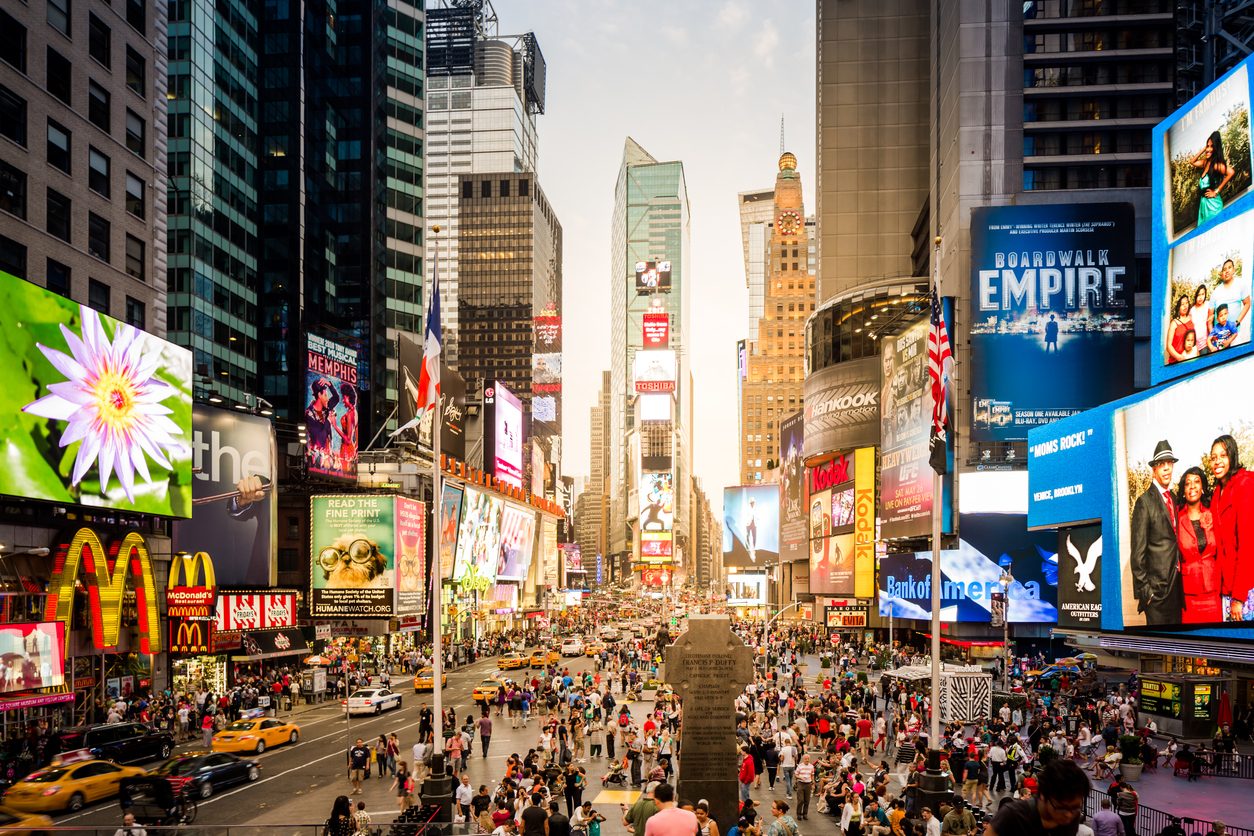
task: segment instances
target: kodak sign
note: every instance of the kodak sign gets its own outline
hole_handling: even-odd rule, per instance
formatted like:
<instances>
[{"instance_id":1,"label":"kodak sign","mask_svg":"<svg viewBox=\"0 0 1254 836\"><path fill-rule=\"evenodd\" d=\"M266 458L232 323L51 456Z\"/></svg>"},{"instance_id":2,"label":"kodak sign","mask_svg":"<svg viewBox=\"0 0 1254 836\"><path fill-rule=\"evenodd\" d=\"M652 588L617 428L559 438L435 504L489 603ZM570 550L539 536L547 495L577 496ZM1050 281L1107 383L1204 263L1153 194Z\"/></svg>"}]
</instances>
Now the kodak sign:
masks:
<instances>
[{"instance_id":1,"label":"kodak sign","mask_svg":"<svg viewBox=\"0 0 1254 836\"><path fill-rule=\"evenodd\" d=\"M88 597L93 644L99 650L112 650L118 646L124 597L129 578L136 596L140 652L154 654L161 651L160 621L151 556L145 539L136 531L112 542L107 550L96 533L91 528L82 528L64 539L57 550L46 608L49 619L65 623L67 654L76 587L80 579Z\"/></svg>"}]
</instances>

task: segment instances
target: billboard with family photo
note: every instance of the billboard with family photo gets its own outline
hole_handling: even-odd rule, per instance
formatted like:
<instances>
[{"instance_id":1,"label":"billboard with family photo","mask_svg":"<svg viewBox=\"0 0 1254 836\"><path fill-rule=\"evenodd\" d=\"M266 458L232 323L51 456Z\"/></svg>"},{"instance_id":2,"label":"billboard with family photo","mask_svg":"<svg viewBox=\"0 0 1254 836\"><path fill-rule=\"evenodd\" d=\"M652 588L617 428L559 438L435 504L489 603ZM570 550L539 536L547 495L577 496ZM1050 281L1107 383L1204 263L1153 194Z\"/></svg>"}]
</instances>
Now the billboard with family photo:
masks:
<instances>
[{"instance_id":1,"label":"billboard with family photo","mask_svg":"<svg viewBox=\"0 0 1254 836\"><path fill-rule=\"evenodd\" d=\"M1151 381L1156 384L1249 352L1251 320L1250 297L1251 204L1250 63L1248 58L1153 129L1153 210L1152 243L1153 253Z\"/></svg>"}]
</instances>

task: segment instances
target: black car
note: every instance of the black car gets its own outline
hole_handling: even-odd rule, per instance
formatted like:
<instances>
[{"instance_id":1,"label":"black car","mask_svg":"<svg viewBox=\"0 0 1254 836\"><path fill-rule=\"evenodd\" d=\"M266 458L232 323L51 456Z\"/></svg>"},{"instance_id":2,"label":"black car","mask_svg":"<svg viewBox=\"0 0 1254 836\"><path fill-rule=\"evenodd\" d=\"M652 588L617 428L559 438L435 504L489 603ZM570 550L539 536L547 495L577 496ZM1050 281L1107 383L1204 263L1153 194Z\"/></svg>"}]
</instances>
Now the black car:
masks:
<instances>
[{"instance_id":1,"label":"black car","mask_svg":"<svg viewBox=\"0 0 1254 836\"><path fill-rule=\"evenodd\" d=\"M119 723L69 727L57 734L56 749L60 752L88 749L95 758L123 763L133 763L168 758L174 747L173 735L169 732L153 730L142 723Z\"/></svg>"},{"instance_id":2,"label":"black car","mask_svg":"<svg viewBox=\"0 0 1254 836\"><path fill-rule=\"evenodd\" d=\"M260 777L259 764L254 760L242 759L230 754L210 752L185 755L172 758L149 774L169 779L176 789L186 789L200 798L208 798L217 790L236 783L256 781Z\"/></svg>"}]
</instances>

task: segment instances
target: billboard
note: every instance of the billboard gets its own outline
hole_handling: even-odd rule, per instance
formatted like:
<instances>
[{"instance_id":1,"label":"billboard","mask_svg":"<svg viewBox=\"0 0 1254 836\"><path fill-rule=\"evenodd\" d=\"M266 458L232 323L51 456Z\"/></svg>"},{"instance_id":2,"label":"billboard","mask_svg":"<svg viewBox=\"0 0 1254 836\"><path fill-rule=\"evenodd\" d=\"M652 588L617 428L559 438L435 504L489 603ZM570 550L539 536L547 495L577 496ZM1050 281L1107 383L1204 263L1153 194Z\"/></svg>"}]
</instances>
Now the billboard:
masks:
<instances>
[{"instance_id":1,"label":"billboard","mask_svg":"<svg viewBox=\"0 0 1254 836\"><path fill-rule=\"evenodd\" d=\"M647 472L641 473L639 526L642 532L669 532L673 529L674 519L674 502L675 498L672 473L667 471L662 473Z\"/></svg>"},{"instance_id":2,"label":"billboard","mask_svg":"<svg viewBox=\"0 0 1254 836\"><path fill-rule=\"evenodd\" d=\"M1054 624L1058 618L1058 557L1054 550L1058 540L1052 532L1028 532L1023 515L960 515L958 549L941 551L941 621L990 623L994 593L1003 592L1001 561L1009 559L1014 582L1010 585L1007 618L1012 623ZM931 618L932 552L908 554L891 554L879 558L879 615L920 619Z\"/></svg>"},{"instance_id":3,"label":"billboard","mask_svg":"<svg viewBox=\"0 0 1254 836\"><path fill-rule=\"evenodd\" d=\"M562 337L562 317L558 315L556 307L553 303L549 303L540 315L533 318L535 350L542 353L552 350L560 350Z\"/></svg>"},{"instance_id":4,"label":"billboard","mask_svg":"<svg viewBox=\"0 0 1254 836\"><path fill-rule=\"evenodd\" d=\"M529 571L533 552L535 535L535 512L506 503L502 511L499 555L496 568L496 580L506 580L521 581L525 580Z\"/></svg>"},{"instance_id":5,"label":"billboard","mask_svg":"<svg viewBox=\"0 0 1254 836\"><path fill-rule=\"evenodd\" d=\"M1129 203L1087 203L1028 206L978 207L972 210L971 353L972 441L991 442L1023 438L1030 429L1129 394L1133 388L1133 344L1135 267L1135 213Z\"/></svg>"},{"instance_id":6,"label":"billboard","mask_svg":"<svg viewBox=\"0 0 1254 836\"><path fill-rule=\"evenodd\" d=\"M837 451L875 445L879 442L880 424L880 374L879 358L871 357L837 364L805 376L804 401L805 428L803 452L806 459Z\"/></svg>"},{"instance_id":7,"label":"billboard","mask_svg":"<svg viewBox=\"0 0 1254 836\"><path fill-rule=\"evenodd\" d=\"M1100 629L1102 609L1102 558L1103 542L1101 525L1090 525L1059 530L1057 550L1058 564L1058 623L1060 627Z\"/></svg>"},{"instance_id":8,"label":"billboard","mask_svg":"<svg viewBox=\"0 0 1254 836\"><path fill-rule=\"evenodd\" d=\"M655 349L665 349L669 347L669 314L664 310L653 308L643 314L643 347L650 350Z\"/></svg>"},{"instance_id":9,"label":"billboard","mask_svg":"<svg viewBox=\"0 0 1254 836\"><path fill-rule=\"evenodd\" d=\"M854 536L852 531L837 535L815 536L815 530L822 530L825 514L820 506L830 497L830 491L811 498L811 524L809 589L812 594L855 595L855 559Z\"/></svg>"},{"instance_id":10,"label":"billboard","mask_svg":"<svg viewBox=\"0 0 1254 836\"><path fill-rule=\"evenodd\" d=\"M779 560L779 487L776 483L725 488L723 499L723 562L725 567L735 566L748 568L774 566Z\"/></svg>"},{"instance_id":11,"label":"billboard","mask_svg":"<svg viewBox=\"0 0 1254 836\"><path fill-rule=\"evenodd\" d=\"M484 467L500 481L517 488L523 488L523 458L524 434L523 413L521 400L511 392L499 380L484 389L485 416L484 421Z\"/></svg>"},{"instance_id":12,"label":"billboard","mask_svg":"<svg viewBox=\"0 0 1254 836\"><path fill-rule=\"evenodd\" d=\"M59 621L0 625L0 695L30 690L65 686L65 624Z\"/></svg>"},{"instance_id":13,"label":"billboard","mask_svg":"<svg viewBox=\"0 0 1254 836\"><path fill-rule=\"evenodd\" d=\"M314 616L334 616L380 618L394 616L396 538L394 496L345 494L341 495L311 497L311 580L310 613Z\"/></svg>"},{"instance_id":14,"label":"billboard","mask_svg":"<svg viewBox=\"0 0 1254 836\"><path fill-rule=\"evenodd\" d=\"M533 390L544 392L555 391L560 388L562 380L562 353L557 353L533 354Z\"/></svg>"},{"instance_id":15,"label":"billboard","mask_svg":"<svg viewBox=\"0 0 1254 836\"><path fill-rule=\"evenodd\" d=\"M395 615L410 615L426 613L428 579L426 571L426 507L424 503L406 497L396 496L395 501L396 594Z\"/></svg>"},{"instance_id":16,"label":"billboard","mask_svg":"<svg viewBox=\"0 0 1254 836\"><path fill-rule=\"evenodd\" d=\"M641 532L641 561L645 563L669 563L673 555L673 532Z\"/></svg>"},{"instance_id":17,"label":"billboard","mask_svg":"<svg viewBox=\"0 0 1254 836\"><path fill-rule=\"evenodd\" d=\"M671 287L671 271L672 267L670 261L637 261L635 265L635 280L637 293L642 294L663 291L669 291Z\"/></svg>"},{"instance_id":18,"label":"billboard","mask_svg":"<svg viewBox=\"0 0 1254 836\"><path fill-rule=\"evenodd\" d=\"M634 389L638 393L676 392L677 370L676 351L668 349L660 350L636 351L633 361L633 371Z\"/></svg>"},{"instance_id":19,"label":"billboard","mask_svg":"<svg viewBox=\"0 0 1254 836\"><path fill-rule=\"evenodd\" d=\"M930 535L933 492L933 472L928 464L932 404L927 355L929 320L925 316L897 336L883 340L880 362L882 371L881 408L881 489L880 503L881 537L887 539Z\"/></svg>"},{"instance_id":20,"label":"billboard","mask_svg":"<svg viewBox=\"0 0 1254 836\"><path fill-rule=\"evenodd\" d=\"M461 527L458 537L456 556L452 578L466 588L474 589L485 588L494 581L499 559L501 529L504 501L487 493L466 486Z\"/></svg>"},{"instance_id":21,"label":"billboard","mask_svg":"<svg viewBox=\"0 0 1254 836\"><path fill-rule=\"evenodd\" d=\"M782 560L800 559L806 552L807 532L804 481L806 474L802 454L805 426L803 411L790 416L779 424L780 450L779 454L780 468L780 551Z\"/></svg>"},{"instance_id":22,"label":"billboard","mask_svg":"<svg viewBox=\"0 0 1254 836\"><path fill-rule=\"evenodd\" d=\"M206 552L198 552L192 555L180 551L173 557L166 592L168 633L169 637L168 651L173 654L200 654L212 652L212 626L215 616L216 587L217 581L212 558Z\"/></svg>"},{"instance_id":23,"label":"billboard","mask_svg":"<svg viewBox=\"0 0 1254 836\"><path fill-rule=\"evenodd\" d=\"M542 396L537 396L533 395L532 402L532 412L533 420L537 422L550 423L556 422L557 418L557 408L555 396L550 395Z\"/></svg>"},{"instance_id":24,"label":"billboard","mask_svg":"<svg viewBox=\"0 0 1254 836\"><path fill-rule=\"evenodd\" d=\"M753 607L766 605L767 579L765 575L734 574L728 576L728 593L727 606Z\"/></svg>"},{"instance_id":25,"label":"billboard","mask_svg":"<svg viewBox=\"0 0 1254 836\"><path fill-rule=\"evenodd\" d=\"M578 578L570 580L568 575L575 574L584 574L585 570L582 563L582 557L581 548L578 544L572 543L561 544L560 548L563 554L565 571L568 577L568 583L575 582L582 583L583 578Z\"/></svg>"},{"instance_id":26,"label":"billboard","mask_svg":"<svg viewBox=\"0 0 1254 836\"><path fill-rule=\"evenodd\" d=\"M175 517L191 517L191 452L192 352L9 274L0 273L0 311L6 311L0 346L11 374L3 390L9 400L4 410L5 467L0 468L0 494Z\"/></svg>"},{"instance_id":27,"label":"billboard","mask_svg":"<svg viewBox=\"0 0 1254 836\"><path fill-rule=\"evenodd\" d=\"M875 448L865 447L852 452L834 457L824 464L808 469L809 481L808 505L809 527L809 591L818 594L872 596L874 587L875 552Z\"/></svg>"},{"instance_id":28,"label":"billboard","mask_svg":"<svg viewBox=\"0 0 1254 836\"><path fill-rule=\"evenodd\" d=\"M670 581L670 570L667 568L653 567L648 567L641 570L641 584L644 586L665 586Z\"/></svg>"},{"instance_id":29,"label":"billboard","mask_svg":"<svg viewBox=\"0 0 1254 836\"><path fill-rule=\"evenodd\" d=\"M638 412L639 421L667 421L671 420L672 395L668 394L642 394L637 396Z\"/></svg>"},{"instance_id":30,"label":"billboard","mask_svg":"<svg viewBox=\"0 0 1254 836\"><path fill-rule=\"evenodd\" d=\"M440 391L443 419L441 434L441 452L458 460L465 460L465 382L460 374L441 363L440 370ZM402 332L398 336L398 377L400 384L397 418L399 425L404 425L415 418L422 394L419 384L424 355L424 345L411 335ZM431 449L431 413L429 409L416 428L408 431L406 437L427 449Z\"/></svg>"},{"instance_id":31,"label":"billboard","mask_svg":"<svg viewBox=\"0 0 1254 836\"><path fill-rule=\"evenodd\" d=\"M173 547L176 552L210 551L214 558L214 568L218 583L224 586L269 586L276 582L277 567L271 561L277 512L271 489L275 480L275 441L270 419L196 404L192 411L192 501L195 506L195 517L173 524Z\"/></svg>"},{"instance_id":32,"label":"billboard","mask_svg":"<svg viewBox=\"0 0 1254 836\"><path fill-rule=\"evenodd\" d=\"M215 613L215 632L223 632L270 629L296 626L296 595L291 592L270 593L258 591L254 592L219 592Z\"/></svg>"},{"instance_id":33,"label":"billboard","mask_svg":"<svg viewBox=\"0 0 1254 836\"><path fill-rule=\"evenodd\" d=\"M314 475L355 480L357 473L358 417L358 352L353 349L314 334L307 334L306 407L304 417L307 438L306 463L308 472Z\"/></svg>"},{"instance_id":34,"label":"billboard","mask_svg":"<svg viewBox=\"0 0 1254 836\"><path fill-rule=\"evenodd\" d=\"M440 533L440 546L439 567L441 580L450 580L453 576L453 570L460 526L463 500L463 492L461 488L446 483L443 488L439 519Z\"/></svg>"}]
</instances>

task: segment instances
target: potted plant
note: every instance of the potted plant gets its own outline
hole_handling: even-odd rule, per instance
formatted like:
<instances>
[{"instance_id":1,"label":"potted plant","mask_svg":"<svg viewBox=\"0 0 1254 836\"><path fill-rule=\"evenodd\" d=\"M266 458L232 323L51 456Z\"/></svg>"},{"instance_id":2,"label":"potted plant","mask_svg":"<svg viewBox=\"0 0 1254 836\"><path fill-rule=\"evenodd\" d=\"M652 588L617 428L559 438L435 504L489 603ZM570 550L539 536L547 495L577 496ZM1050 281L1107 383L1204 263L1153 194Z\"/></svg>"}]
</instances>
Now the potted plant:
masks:
<instances>
[{"instance_id":1,"label":"potted plant","mask_svg":"<svg viewBox=\"0 0 1254 836\"><path fill-rule=\"evenodd\" d=\"M1036 770L1039 774L1050 761L1060 757L1057 751L1052 745L1042 742L1038 750L1036 758L1037 760Z\"/></svg>"},{"instance_id":2,"label":"potted plant","mask_svg":"<svg viewBox=\"0 0 1254 836\"><path fill-rule=\"evenodd\" d=\"M825 655L820 658L820 667L823 669L829 669L831 666L831 659Z\"/></svg>"},{"instance_id":3,"label":"potted plant","mask_svg":"<svg viewBox=\"0 0 1254 836\"><path fill-rule=\"evenodd\" d=\"M1119 771L1128 782L1135 782L1139 780L1143 766L1140 756L1141 744L1140 738L1134 735L1121 735L1119 739L1119 750L1121 755Z\"/></svg>"}]
</instances>

